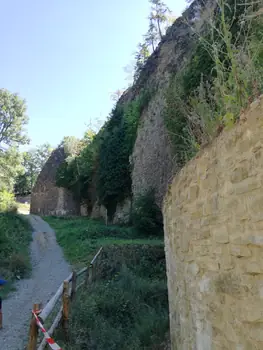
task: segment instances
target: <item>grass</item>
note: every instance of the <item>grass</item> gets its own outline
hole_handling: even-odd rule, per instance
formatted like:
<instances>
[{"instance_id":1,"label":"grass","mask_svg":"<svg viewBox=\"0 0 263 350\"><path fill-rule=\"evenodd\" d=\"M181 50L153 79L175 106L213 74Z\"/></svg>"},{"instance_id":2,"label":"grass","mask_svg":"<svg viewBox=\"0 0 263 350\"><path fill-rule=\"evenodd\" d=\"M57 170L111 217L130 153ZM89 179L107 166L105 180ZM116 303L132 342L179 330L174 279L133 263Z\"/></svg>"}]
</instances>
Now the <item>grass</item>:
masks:
<instances>
[{"instance_id":1,"label":"grass","mask_svg":"<svg viewBox=\"0 0 263 350\"><path fill-rule=\"evenodd\" d=\"M78 292L70 313L70 341L66 342L60 329L56 332L55 337L60 346L67 350L80 350L84 349L99 350L120 350L124 349L131 350L158 350L165 349L169 327L167 286L164 250L163 240L154 238L144 237L131 227L106 226L98 221L82 218L62 218L48 217L44 219L56 230L57 239L70 263L76 266L87 264L99 247L103 245L103 250L98 262L96 275L97 279L86 291L83 287Z\"/></svg>"},{"instance_id":2,"label":"grass","mask_svg":"<svg viewBox=\"0 0 263 350\"><path fill-rule=\"evenodd\" d=\"M26 211L30 211L30 204L28 203L24 203L16 202L16 205L18 209Z\"/></svg>"},{"instance_id":3,"label":"grass","mask_svg":"<svg viewBox=\"0 0 263 350\"><path fill-rule=\"evenodd\" d=\"M28 276L31 268L30 264L29 245L31 241L31 229L26 219L22 216L11 213L0 213L0 276L9 282L7 286L3 290L0 294L4 297L12 290L14 290L12 282L18 277L23 278Z\"/></svg>"},{"instance_id":4,"label":"grass","mask_svg":"<svg viewBox=\"0 0 263 350\"><path fill-rule=\"evenodd\" d=\"M110 226L106 226L99 221L85 218L48 217L44 217L44 218L56 232L57 240L59 244L63 247L65 256L71 263L77 267L83 266L89 262L95 253L101 246L116 245L134 245L138 244L141 245L145 244L154 245L163 245L163 239L159 238L146 238L140 235L136 230L131 227Z\"/></svg>"}]
</instances>

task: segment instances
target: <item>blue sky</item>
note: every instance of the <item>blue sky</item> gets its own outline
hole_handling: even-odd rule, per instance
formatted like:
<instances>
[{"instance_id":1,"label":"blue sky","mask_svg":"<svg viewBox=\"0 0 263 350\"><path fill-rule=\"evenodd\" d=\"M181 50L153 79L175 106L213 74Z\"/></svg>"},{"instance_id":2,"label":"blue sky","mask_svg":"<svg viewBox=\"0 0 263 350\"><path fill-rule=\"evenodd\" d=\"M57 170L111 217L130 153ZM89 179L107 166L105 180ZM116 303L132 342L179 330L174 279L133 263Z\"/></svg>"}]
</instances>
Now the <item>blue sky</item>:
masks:
<instances>
[{"instance_id":1,"label":"blue sky","mask_svg":"<svg viewBox=\"0 0 263 350\"><path fill-rule=\"evenodd\" d=\"M86 0L1 0L1 19L0 23L2 52L0 60L0 87L18 93L27 101L29 121L28 130L32 147L49 141L54 147L62 140L63 136L72 135L81 137L90 121L94 122L98 119L104 120L111 110L113 103L110 97L111 93L127 86L126 74L123 68L132 61L132 55L147 29L148 25L149 4L147 0L102 0L98 1ZM177 17L187 5L184 0L165 0L167 4Z\"/></svg>"}]
</instances>

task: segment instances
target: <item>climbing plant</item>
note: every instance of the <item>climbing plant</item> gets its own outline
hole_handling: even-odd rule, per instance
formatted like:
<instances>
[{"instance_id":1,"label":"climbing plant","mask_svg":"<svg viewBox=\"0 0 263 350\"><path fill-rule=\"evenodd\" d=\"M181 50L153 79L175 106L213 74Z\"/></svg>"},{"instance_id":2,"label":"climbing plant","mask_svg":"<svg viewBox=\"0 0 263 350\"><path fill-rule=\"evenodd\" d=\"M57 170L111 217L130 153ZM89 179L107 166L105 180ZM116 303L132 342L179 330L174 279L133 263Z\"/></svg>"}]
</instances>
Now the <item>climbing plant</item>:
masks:
<instances>
[{"instance_id":1,"label":"climbing plant","mask_svg":"<svg viewBox=\"0 0 263 350\"><path fill-rule=\"evenodd\" d=\"M151 95L150 91L142 91L135 99L125 104L119 102L114 107L108 119L97 134L86 133L83 139L78 142L69 138L65 139L62 145L65 149L73 151L67 151L67 157L58 170L56 176L56 182L58 186L64 187L70 189L79 200L84 202L88 200L90 186L95 186L100 203L106 206L109 216L113 215L115 211L117 203L131 194L131 167L129 159L133 149L136 138L140 115L142 111L147 105ZM91 182L95 180L93 176L96 171L96 183Z\"/></svg>"},{"instance_id":2,"label":"climbing plant","mask_svg":"<svg viewBox=\"0 0 263 350\"><path fill-rule=\"evenodd\" d=\"M123 199L131 194L131 167L129 158L132 153L134 144L136 138L140 115L143 109L147 105L151 95L149 91L143 91L136 99L123 106L124 105L118 105L113 109L109 119L105 126L103 134L101 137L101 142L98 159L98 181L97 186L99 199L108 209L109 216L113 215L115 211L117 203L123 200Z\"/></svg>"}]
</instances>

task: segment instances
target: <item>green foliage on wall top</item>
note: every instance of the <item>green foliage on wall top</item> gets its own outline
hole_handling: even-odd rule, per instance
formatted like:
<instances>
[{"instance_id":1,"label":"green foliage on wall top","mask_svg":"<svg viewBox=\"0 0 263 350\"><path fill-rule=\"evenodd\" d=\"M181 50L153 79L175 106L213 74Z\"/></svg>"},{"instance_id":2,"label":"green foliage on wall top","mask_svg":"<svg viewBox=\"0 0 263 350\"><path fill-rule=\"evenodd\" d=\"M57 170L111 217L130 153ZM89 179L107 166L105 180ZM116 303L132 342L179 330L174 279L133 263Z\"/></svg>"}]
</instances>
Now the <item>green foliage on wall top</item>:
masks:
<instances>
[{"instance_id":1,"label":"green foliage on wall top","mask_svg":"<svg viewBox=\"0 0 263 350\"><path fill-rule=\"evenodd\" d=\"M215 9L209 14L203 14L204 25L201 32L196 24L192 28L197 39L196 46L191 57L182 70L174 76L167 91L166 100L165 120L177 163L179 167L195 155L200 148L208 143L224 128L232 127L242 111L263 91L263 71L262 67L263 61L263 24L262 17L257 15L258 3L249 4L244 0L238 4L233 0L225 1L219 0Z\"/></svg>"}]
</instances>

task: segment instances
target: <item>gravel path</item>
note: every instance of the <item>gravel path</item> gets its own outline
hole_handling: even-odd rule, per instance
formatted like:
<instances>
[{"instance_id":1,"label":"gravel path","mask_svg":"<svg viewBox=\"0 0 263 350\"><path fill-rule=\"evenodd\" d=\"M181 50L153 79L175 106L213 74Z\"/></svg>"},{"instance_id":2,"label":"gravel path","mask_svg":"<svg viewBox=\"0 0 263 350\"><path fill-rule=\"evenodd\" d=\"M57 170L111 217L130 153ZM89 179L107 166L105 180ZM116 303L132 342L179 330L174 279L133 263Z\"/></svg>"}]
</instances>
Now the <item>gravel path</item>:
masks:
<instances>
[{"instance_id":1,"label":"gravel path","mask_svg":"<svg viewBox=\"0 0 263 350\"><path fill-rule=\"evenodd\" d=\"M0 350L21 350L25 349L29 327L29 321L31 317L32 304L41 302L45 305L56 291L62 282L71 272L70 266L66 262L63 256L63 252L57 243L54 231L50 227L50 226L39 217L35 215L29 215L30 223L33 229L33 240L31 244L32 274L30 279L22 280L16 283L17 291L10 294L9 298L3 301L3 328L0 332Z\"/></svg>"}]
</instances>

